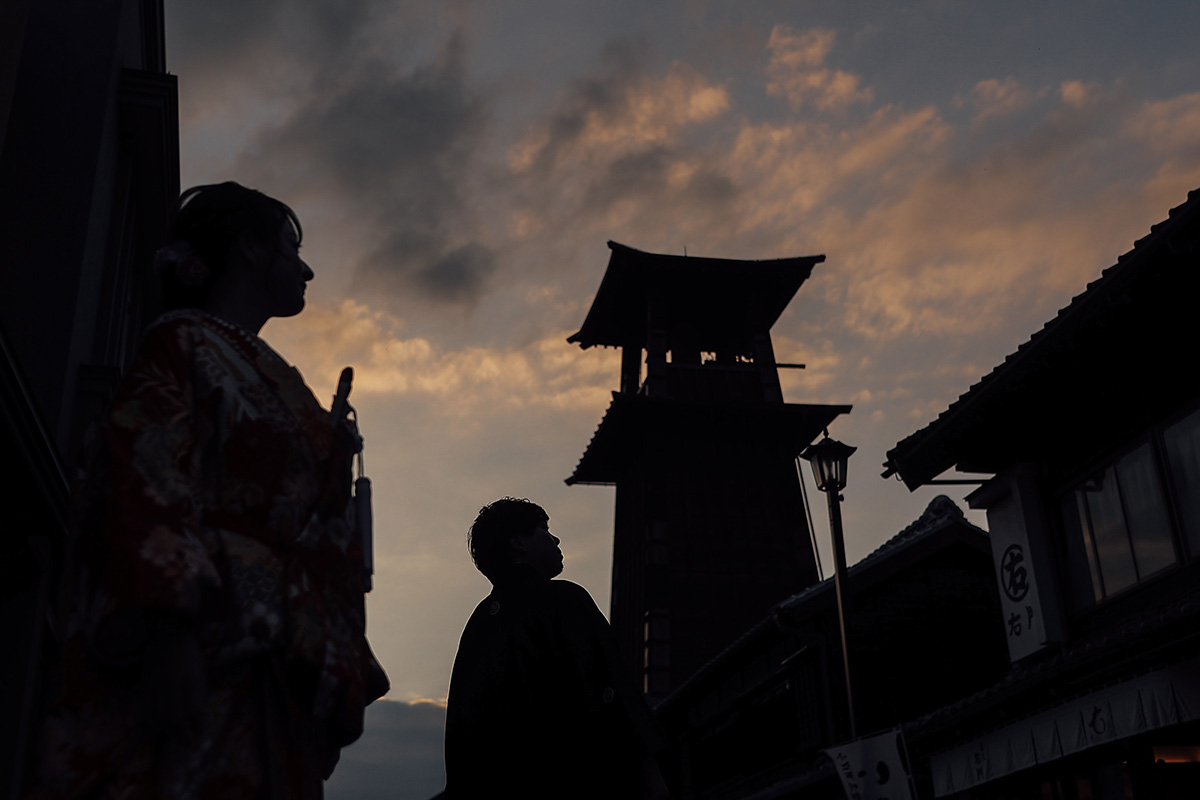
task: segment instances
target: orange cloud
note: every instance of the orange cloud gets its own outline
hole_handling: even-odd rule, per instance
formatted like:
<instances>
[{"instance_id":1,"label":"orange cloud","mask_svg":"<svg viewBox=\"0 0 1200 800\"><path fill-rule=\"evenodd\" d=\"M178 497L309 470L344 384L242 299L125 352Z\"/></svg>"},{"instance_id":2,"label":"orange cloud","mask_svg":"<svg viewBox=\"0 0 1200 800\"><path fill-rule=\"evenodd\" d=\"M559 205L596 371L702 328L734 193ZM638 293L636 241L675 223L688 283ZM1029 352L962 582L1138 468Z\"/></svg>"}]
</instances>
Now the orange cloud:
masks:
<instances>
[{"instance_id":1,"label":"orange cloud","mask_svg":"<svg viewBox=\"0 0 1200 800\"><path fill-rule=\"evenodd\" d=\"M1103 96L1103 91L1097 83L1075 80L1070 80L1060 83L1060 96L1064 104L1069 107L1079 109L1097 101Z\"/></svg>"},{"instance_id":2,"label":"orange cloud","mask_svg":"<svg viewBox=\"0 0 1200 800\"><path fill-rule=\"evenodd\" d=\"M772 29L767 45L772 54L767 68L768 94L785 97L795 111L810 103L820 110L835 110L857 103L871 102L872 94L870 88L860 88L858 77L845 71L823 67L836 39L835 31L827 29L814 29L797 33L787 24L779 24Z\"/></svg>"},{"instance_id":3,"label":"orange cloud","mask_svg":"<svg viewBox=\"0 0 1200 800\"><path fill-rule=\"evenodd\" d=\"M440 415L480 417L527 408L557 411L588 410L603 407L610 393L615 367L602 351L579 351L566 343L567 331L517 347L472 346L458 350L446 350L421 337L403 338L402 324L398 319L349 299L334 307L311 307L300 316L269 333L282 352L297 355L297 365L324 402L332 395L333 384L343 365L355 366L354 392L426 398Z\"/></svg>"},{"instance_id":4,"label":"orange cloud","mask_svg":"<svg viewBox=\"0 0 1200 800\"><path fill-rule=\"evenodd\" d=\"M825 252L829 258L804 291L837 316L809 332L821 342L835 329L878 344L910 337L924 341L982 336L1019 314L1047 319L1200 180L1200 93L1134 106L1094 82L1066 80L1053 87L1028 88L1012 77L983 80L950 103L977 110L971 124L954 124L933 104L913 109L896 104L873 106L873 97L854 80L835 79L827 64L837 39L832 30L796 31L782 24L774 28L767 43L770 90L797 104L829 108L854 102L866 104L868 113L773 120L729 114L725 91L677 62L664 76L633 79L621 100L590 111L571 145L574 158L560 158L520 213L536 215L543 232L522 241L536 247L540 237L561 230L624 241L644 249L741 258L766 258ZM829 378L821 369L786 377L789 391L825 391ZM998 130L978 122L1036 109L1023 128ZM720 103L684 102L714 90ZM725 187L710 198L696 189L705 185ZM815 361L810 351L789 360Z\"/></svg>"},{"instance_id":5,"label":"orange cloud","mask_svg":"<svg viewBox=\"0 0 1200 800\"><path fill-rule=\"evenodd\" d=\"M829 390L836 377L844 368L842 356L835 352L833 342L826 337L813 340L801 341L780 332L775 332L772 337L776 360L781 363L805 364L804 370L786 369L778 371L785 398L788 402L845 402L839 398L835 400Z\"/></svg>"},{"instance_id":6,"label":"orange cloud","mask_svg":"<svg viewBox=\"0 0 1200 800\"><path fill-rule=\"evenodd\" d=\"M798 220L833 219L847 204L844 192L862 187L879 202L906 187L916 169L941 152L954 132L932 106L909 113L892 105L875 111L864 124L840 127L802 123L746 125L739 133L733 148L730 170L740 184L754 186L748 193L754 202L743 209L743 227L775 229L783 240L781 249L805 246L828 249L807 225L802 243L794 232Z\"/></svg>"},{"instance_id":7,"label":"orange cloud","mask_svg":"<svg viewBox=\"0 0 1200 800\"><path fill-rule=\"evenodd\" d=\"M1122 132L1124 136L1158 152L1195 151L1200 143L1200 93L1192 93L1173 98L1146 103L1123 123Z\"/></svg>"},{"instance_id":8,"label":"orange cloud","mask_svg":"<svg viewBox=\"0 0 1200 800\"><path fill-rule=\"evenodd\" d=\"M955 104L960 107L969 103L977 110L975 122L979 123L992 118L1006 116L1024 110L1047 93L1045 88L1036 92L1031 91L1022 86L1015 78L1010 76L1002 80L989 79L978 82L966 96L955 97Z\"/></svg>"},{"instance_id":9,"label":"orange cloud","mask_svg":"<svg viewBox=\"0 0 1200 800\"><path fill-rule=\"evenodd\" d=\"M617 95L610 101L571 109L573 120L571 126L548 124L538 126L509 150L509 166L519 172L528 169L545 153L552 149L588 158L626 153L653 145L673 142L687 126L711 120L729 110L730 100L726 88L709 82L688 64L677 62L660 78L642 76L626 84L618 84L610 90ZM570 137L565 137L559 127L571 129Z\"/></svg>"}]
</instances>

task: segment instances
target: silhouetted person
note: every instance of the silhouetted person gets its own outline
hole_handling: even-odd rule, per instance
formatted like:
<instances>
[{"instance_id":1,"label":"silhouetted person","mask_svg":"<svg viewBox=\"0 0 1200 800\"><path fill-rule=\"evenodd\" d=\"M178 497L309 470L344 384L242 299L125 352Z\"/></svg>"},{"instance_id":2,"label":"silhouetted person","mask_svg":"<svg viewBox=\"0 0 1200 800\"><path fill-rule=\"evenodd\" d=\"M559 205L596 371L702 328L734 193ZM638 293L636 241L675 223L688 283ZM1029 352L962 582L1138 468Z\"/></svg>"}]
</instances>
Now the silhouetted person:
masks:
<instances>
[{"instance_id":1,"label":"silhouetted person","mask_svg":"<svg viewBox=\"0 0 1200 800\"><path fill-rule=\"evenodd\" d=\"M347 516L351 457L361 443L348 421L330 419L296 371L256 335L269 318L299 314L312 271L299 255L301 228L293 211L279 201L231 182L193 188L181 196L169 244L160 251L159 268L169 312L150 327L106 417L76 501L78 528L66 577L61 688L47 715L34 796L52 798L246 798L317 798L341 748L361 735L364 705L386 690L386 679L368 650L364 634L362 551Z\"/></svg>"},{"instance_id":2,"label":"silhouetted person","mask_svg":"<svg viewBox=\"0 0 1200 800\"><path fill-rule=\"evenodd\" d=\"M482 508L469 532L470 550L475 564L493 584L493 591L478 605L464 629L453 669L448 700L445 751L448 800L506 797L535 798L615 798L665 797L667 793L653 756L660 744L644 700L621 670L611 629L587 591L576 583L552 580L564 567L558 538L549 532L547 512L529 500L504 498Z\"/></svg>"}]
</instances>

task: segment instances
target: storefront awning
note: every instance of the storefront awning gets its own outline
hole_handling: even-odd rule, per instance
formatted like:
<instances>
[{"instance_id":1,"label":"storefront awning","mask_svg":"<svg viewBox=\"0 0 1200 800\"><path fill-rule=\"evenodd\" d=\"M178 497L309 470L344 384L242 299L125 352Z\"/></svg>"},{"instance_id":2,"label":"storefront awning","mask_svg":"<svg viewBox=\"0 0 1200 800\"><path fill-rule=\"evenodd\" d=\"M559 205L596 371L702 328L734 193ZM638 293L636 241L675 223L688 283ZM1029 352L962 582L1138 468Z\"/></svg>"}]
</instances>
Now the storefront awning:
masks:
<instances>
[{"instance_id":1,"label":"storefront awning","mask_svg":"<svg viewBox=\"0 0 1200 800\"><path fill-rule=\"evenodd\" d=\"M935 797L944 797L1025 769L1111 742L1200 718L1200 661L1152 672L1083 696L1012 724L956 748L933 755L930 760Z\"/></svg>"}]
</instances>

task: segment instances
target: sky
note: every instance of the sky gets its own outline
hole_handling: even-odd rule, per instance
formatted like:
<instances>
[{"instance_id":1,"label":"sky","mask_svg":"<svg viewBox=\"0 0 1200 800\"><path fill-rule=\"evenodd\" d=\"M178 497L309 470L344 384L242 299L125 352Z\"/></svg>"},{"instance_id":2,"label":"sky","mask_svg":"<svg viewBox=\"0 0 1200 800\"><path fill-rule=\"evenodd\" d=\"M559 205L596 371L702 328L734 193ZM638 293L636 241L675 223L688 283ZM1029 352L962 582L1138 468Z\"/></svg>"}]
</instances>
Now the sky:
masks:
<instances>
[{"instance_id":1,"label":"sky","mask_svg":"<svg viewBox=\"0 0 1200 800\"><path fill-rule=\"evenodd\" d=\"M329 787L329 798L428 798L440 789L443 705L459 632L488 587L466 554L465 533L481 504L509 494L544 504L567 557L564 577L586 586L603 610L608 608L614 489L565 485L618 385L618 351L570 346L605 271L608 239L651 252L748 259L827 255L772 329L777 359L808 367L781 373L787 402L853 404L829 433L855 447L843 509L848 560L855 563L914 520L940 490L965 507L963 487L906 488L879 476L887 449L927 423L1055 314L1200 184L1200 3L1180 2L686 2L282 0L166 0L168 69L179 77L182 185L235 179L290 203L304 224L303 255L317 273L301 316L269 322L262 336L303 373L320 400L329 403L341 366L355 366L354 393L375 493L377 578L368 599L369 637L393 684L387 699L369 709L364 739L346 751ZM812 510L822 562L831 565L827 522L818 496Z\"/></svg>"}]
</instances>

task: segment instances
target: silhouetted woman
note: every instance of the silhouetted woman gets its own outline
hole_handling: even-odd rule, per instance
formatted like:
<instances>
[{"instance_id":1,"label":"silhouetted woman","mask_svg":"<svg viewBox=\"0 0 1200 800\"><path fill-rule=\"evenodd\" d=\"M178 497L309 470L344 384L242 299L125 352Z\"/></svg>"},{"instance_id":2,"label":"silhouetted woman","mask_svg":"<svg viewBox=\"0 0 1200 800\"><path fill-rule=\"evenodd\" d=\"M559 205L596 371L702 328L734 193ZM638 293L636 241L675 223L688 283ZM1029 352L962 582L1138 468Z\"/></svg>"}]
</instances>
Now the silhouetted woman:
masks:
<instances>
[{"instance_id":1,"label":"silhouetted woman","mask_svg":"<svg viewBox=\"0 0 1200 800\"><path fill-rule=\"evenodd\" d=\"M361 734L363 707L387 686L364 638L362 554L348 514L351 457L360 442L347 421L330 419L296 371L256 335L268 318L298 315L312 271L299 255L301 228L293 211L278 200L231 182L193 188L181 196L170 243L158 255L168 313L151 326L108 414L77 503L79 528L68 578L61 691L48 714L35 796L85 798L317 798L341 748Z\"/></svg>"}]
</instances>

